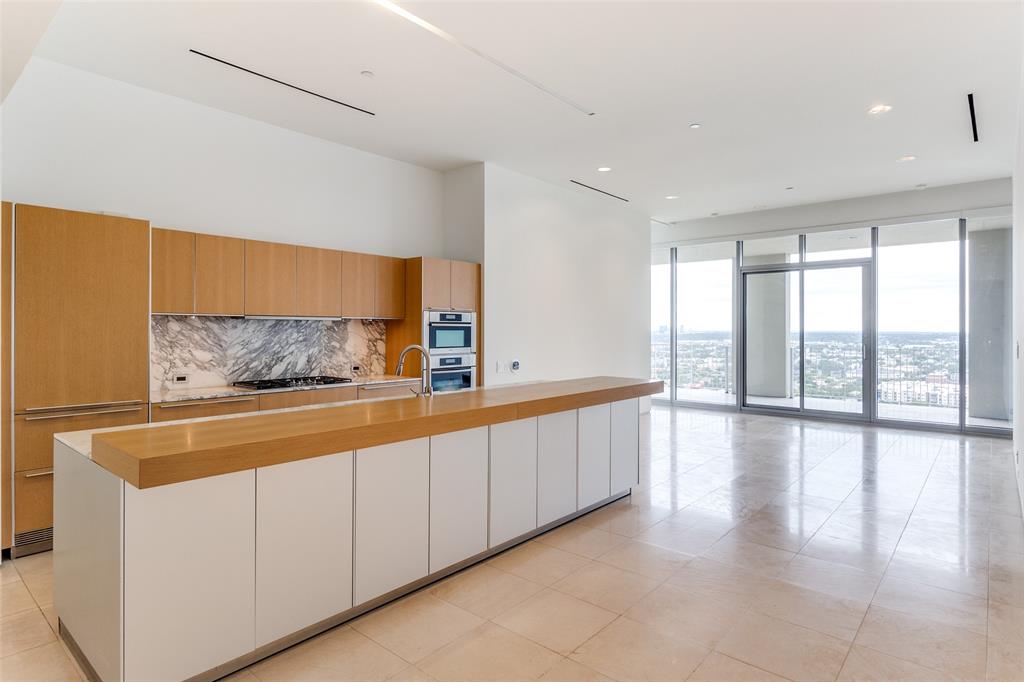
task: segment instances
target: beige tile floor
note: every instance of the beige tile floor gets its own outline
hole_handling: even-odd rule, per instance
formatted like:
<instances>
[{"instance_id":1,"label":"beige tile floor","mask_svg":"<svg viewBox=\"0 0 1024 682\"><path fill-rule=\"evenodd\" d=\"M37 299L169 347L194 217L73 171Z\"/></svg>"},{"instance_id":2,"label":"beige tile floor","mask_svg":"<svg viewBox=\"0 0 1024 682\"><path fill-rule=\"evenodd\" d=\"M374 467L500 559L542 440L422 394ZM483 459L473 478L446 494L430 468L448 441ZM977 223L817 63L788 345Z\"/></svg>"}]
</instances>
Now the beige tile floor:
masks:
<instances>
[{"instance_id":1,"label":"beige tile floor","mask_svg":"<svg viewBox=\"0 0 1024 682\"><path fill-rule=\"evenodd\" d=\"M1024 536L1008 441L765 417L656 407L643 426L642 486L628 498L233 675L235 680L694 680L710 681L747 680L1024 680ZM79 675L55 636L50 556L42 555L5 563L0 570L0 680L75 680Z\"/></svg>"}]
</instances>

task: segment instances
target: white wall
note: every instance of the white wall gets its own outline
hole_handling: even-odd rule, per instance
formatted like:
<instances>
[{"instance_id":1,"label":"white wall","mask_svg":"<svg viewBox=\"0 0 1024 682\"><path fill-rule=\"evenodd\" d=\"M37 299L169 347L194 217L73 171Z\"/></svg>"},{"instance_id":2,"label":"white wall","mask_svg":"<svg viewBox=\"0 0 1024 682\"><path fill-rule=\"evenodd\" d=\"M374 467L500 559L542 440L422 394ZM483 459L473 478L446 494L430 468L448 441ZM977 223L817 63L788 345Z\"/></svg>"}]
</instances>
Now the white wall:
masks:
<instances>
[{"instance_id":1,"label":"white wall","mask_svg":"<svg viewBox=\"0 0 1024 682\"><path fill-rule=\"evenodd\" d=\"M445 172L443 178L443 238L445 255L450 258L474 262L484 262L484 163L479 163Z\"/></svg>"},{"instance_id":2,"label":"white wall","mask_svg":"<svg viewBox=\"0 0 1024 682\"><path fill-rule=\"evenodd\" d=\"M1010 206L1012 197L1012 184L1009 178L991 180L796 206L683 221L668 225L652 224L652 242L656 244L690 240L705 240L734 238L757 233L780 232L792 233L802 228L853 227L897 223L903 218L912 218L928 214L953 214L974 209Z\"/></svg>"},{"instance_id":3,"label":"white wall","mask_svg":"<svg viewBox=\"0 0 1024 682\"><path fill-rule=\"evenodd\" d=\"M38 58L32 58L2 107L2 191L3 199L71 209L122 214L147 219L157 226L402 256L442 255L442 173L346 147Z\"/></svg>"},{"instance_id":4,"label":"white wall","mask_svg":"<svg viewBox=\"0 0 1024 682\"><path fill-rule=\"evenodd\" d=\"M601 375L645 377L649 374L650 259L649 220L642 212L614 199L587 194L538 180L489 164L485 164L484 283L484 344L486 351L485 382L490 385L522 381ZM495 365L517 359L523 364L519 373L496 373Z\"/></svg>"}]
</instances>

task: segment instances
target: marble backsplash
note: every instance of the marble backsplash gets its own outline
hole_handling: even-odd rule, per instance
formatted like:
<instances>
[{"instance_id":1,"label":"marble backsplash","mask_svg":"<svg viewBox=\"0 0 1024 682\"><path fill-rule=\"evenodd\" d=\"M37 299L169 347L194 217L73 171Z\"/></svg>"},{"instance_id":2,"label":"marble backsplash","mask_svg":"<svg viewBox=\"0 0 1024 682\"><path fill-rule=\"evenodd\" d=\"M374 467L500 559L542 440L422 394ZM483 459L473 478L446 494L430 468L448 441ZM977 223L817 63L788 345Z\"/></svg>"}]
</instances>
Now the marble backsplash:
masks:
<instances>
[{"instance_id":1,"label":"marble backsplash","mask_svg":"<svg viewBox=\"0 0 1024 682\"><path fill-rule=\"evenodd\" d=\"M183 372L190 374L189 388L223 386L239 380L314 375L353 376L353 366L358 366L360 375L385 374L385 322L369 320L324 320L248 319L225 317L153 315L151 319L151 359L150 388L155 391L170 388L172 374Z\"/></svg>"}]
</instances>

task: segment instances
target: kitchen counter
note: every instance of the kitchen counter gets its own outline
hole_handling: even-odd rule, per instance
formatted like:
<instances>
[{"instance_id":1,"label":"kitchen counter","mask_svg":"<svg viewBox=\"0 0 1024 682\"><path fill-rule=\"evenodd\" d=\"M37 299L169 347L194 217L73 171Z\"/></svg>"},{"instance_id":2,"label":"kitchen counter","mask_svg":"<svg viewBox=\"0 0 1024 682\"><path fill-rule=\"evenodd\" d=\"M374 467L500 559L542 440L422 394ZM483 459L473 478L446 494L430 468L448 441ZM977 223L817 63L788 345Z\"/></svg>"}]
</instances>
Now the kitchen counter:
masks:
<instances>
[{"instance_id":1,"label":"kitchen counter","mask_svg":"<svg viewBox=\"0 0 1024 682\"><path fill-rule=\"evenodd\" d=\"M91 678L110 681L215 680L627 495L639 483L640 397L661 392L663 382L609 377L502 386L423 397L399 397L311 406L58 435L54 440L54 585L60 635Z\"/></svg>"},{"instance_id":2,"label":"kitchen counter","mask_svg":"<svg viewBox=\"0 0 1024 682\"><path fill-rule=\"evenodd\" d=\"M92 459L133 486L142 489L399 441L438 434L652 394L660 391L661 382L610 377L591 378L497 387L449 394L333 406L314 410L299 409L283 414L262 414L183 424L163 424L98 433L92 436Z\"/></svg>"},{"instance_id":3,"label":"kitchen counter","mask_svg":"<svg viewBox=\"0 0 1024 682\"><path fill-rule=\"evenodd\" d=\"M247 395L323 389L350 386L371 385L396 382L419 382L419 378L385 374L377 374L354 377L352 382L307 386L281 388L257 390L234 386L198 387L194 388L186 387L174 389L162 389L150 392L150 403L161 403L198 400Z\"/></svg>"}]
</instances>

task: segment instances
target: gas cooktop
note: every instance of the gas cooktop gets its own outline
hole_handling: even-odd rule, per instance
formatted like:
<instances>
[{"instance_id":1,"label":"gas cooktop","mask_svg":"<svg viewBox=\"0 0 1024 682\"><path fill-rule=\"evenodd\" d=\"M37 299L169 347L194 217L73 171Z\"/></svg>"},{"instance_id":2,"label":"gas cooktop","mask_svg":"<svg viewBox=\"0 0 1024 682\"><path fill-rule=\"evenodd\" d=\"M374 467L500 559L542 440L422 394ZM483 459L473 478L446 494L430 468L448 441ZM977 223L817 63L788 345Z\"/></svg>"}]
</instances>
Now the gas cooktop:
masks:
<instances>
[{"instance_id":1,"label":"gas cooktop","mask_svg":"<svg viewBox=\"0 0 1024 682\"><path fill-rule=\"evenodd\" d=\"M347 378L327 376L310 376L308 377L295 377L272 379L238 381L232 382L234 386L258 390L290 388L348 383L352 382L352 378Z\"/></svg>"}]
</instances>

